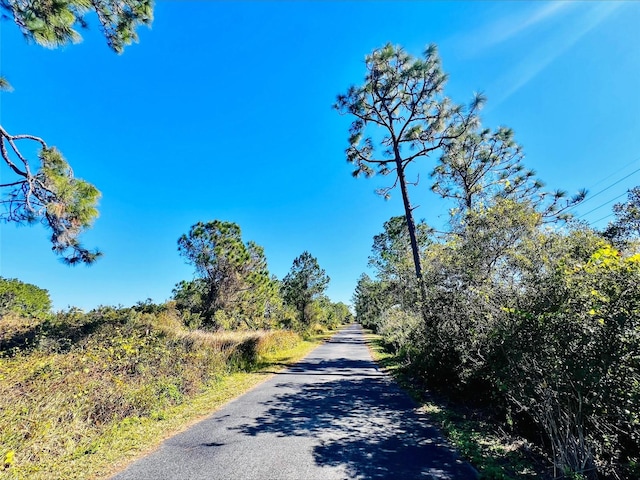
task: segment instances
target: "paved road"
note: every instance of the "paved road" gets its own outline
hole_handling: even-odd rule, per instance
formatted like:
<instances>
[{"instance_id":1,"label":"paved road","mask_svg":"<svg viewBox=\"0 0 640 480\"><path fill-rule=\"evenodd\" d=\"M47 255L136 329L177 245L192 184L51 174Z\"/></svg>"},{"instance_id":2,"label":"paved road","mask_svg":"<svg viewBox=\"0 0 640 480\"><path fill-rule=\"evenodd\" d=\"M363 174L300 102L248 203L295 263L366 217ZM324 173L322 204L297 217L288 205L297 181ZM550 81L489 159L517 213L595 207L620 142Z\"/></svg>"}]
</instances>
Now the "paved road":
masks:
<instances>
[{"instance_id":1,"label":"paved road","mask_svg":"<svg viewBox=\"0 0 640 480\"><path fill-rule=\"evenodd\" d=\"M315 350L300 363L278 374L254 389L231 402L207 419L164 442L157 451L133 464L113 479L151 480L168 479L272 480L417 479L475 479L476 475L468 465L458 460L426 418L417 413L412 402L372 361L359 326L351 325Z\"/></svg>"}]
</instances>

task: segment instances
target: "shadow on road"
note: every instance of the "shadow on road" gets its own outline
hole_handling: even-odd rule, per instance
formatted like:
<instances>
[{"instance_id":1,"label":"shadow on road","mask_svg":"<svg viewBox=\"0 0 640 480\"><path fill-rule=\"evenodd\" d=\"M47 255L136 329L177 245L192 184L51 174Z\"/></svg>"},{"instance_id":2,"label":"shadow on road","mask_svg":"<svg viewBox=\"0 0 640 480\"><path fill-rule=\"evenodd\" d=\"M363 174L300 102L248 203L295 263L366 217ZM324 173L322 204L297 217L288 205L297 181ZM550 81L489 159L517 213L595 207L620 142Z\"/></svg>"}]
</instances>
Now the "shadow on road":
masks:
<instances>
[{"instance_id":1,"label":"shadow on road","mask_svg":"<svg viewBox=\"0 0 640 480\"><path fill-rule=\"evenodd\" d=\"M347 377L366 377L370 376L377 377L381 376L376 365L371 361L343 358L328 360L321 360L311 359L306 361L302 361L284 371L279 372L278 375L289 375L293 374L304 375L333 375Z\"/></svg>"},{"instance_id":2,"label":"shadow on road","mask_svg":"<svg viewBox=\"0 0 640 480\"><path fill-rule=\"evenodd\" d=\"M412 401L382 374L376 372L371 361L339 359L319 362L303 362L295 366L301 374L328 375L324 380L320 377L316 383L281 382L278 389L283 391L263 403L267 406L264 414L251 423L237 427L241 433L253 436L269 433L284 437L301 436L320 438L320 444L314 447L313 458L319 466L344 466L350 478L391 479L435 478L440 479L474 479L476 474L465 464L461 463L424 416L418 414ZM340 375L340 379L331 376Z\"/></svg>"},{"instance_id":3,"label":"shadow on road","mask_svg":"<svg viewBox=\"0 0 640 480\"><path fill-rule=\"evenodd\" d=\"M328 343L333 344L345 344L360 345L364 345L367 343L362 339L350 336L343 336L341 337L335 336L326 342Z\"/></svg>"}]
</instances>

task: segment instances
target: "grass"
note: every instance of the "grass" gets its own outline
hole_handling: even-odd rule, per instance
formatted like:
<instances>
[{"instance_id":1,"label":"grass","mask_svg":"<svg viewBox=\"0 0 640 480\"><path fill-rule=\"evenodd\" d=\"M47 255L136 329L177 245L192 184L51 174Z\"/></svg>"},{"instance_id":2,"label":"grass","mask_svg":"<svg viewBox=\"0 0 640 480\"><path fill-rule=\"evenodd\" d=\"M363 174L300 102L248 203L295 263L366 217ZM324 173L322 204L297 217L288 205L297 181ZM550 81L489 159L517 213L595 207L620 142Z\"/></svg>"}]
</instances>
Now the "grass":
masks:
<instances>
[{"instance_id":1,"label":"grass","mask_svg":"<svg viewBox=\"0 0 640 480\"><path fill-rule=\"evenodd\" d=\"M504 480L552 478L538 454L527 441L509 434L505 431L497 420L493 419L488 412L459 405L438 397L419 387L407 374L399 358L386 349L380 336L367 331L366 337L372 356L401 386L420 406L420 411L427 414L440 429L442 433L464 458L468 460L478 471L482 480Z\"/></svg>"},{"instance_id":2,"label":"grass","mask_svg":"<svg viewBox=\"0 0 640 480\"><path fill-rule=\"evenodd\" d=\"M219 409L226 403L268 379L270 375L263 372L266 368L272 371L283 368L287 365L297 362L319 344L315 341L302 341L292 348L275 351L262 359L260 369L252 372L237 372L221 377L204 391L185 404L166 409L161 420L138 419L134 422L125 422L117 427L109 437L110 443L101 454L104 468L94 473L93 478L104 478L122 469L132 461L149 452L163 440L184 430ZM92 458L85 458L82 464L78 466L77 471L88 472L95 468ZM69 475L63 478L74 478Z\"/></svg>"},{"instance_id":3,"label":"grass","mask_svg":"<svg viewBox=\"0 0 640 480\"><path fill-rule=\"evenodd\" d=\"M152 449L164 439L214 411L225 403L268 378L267 370L272 371L302 358L322 340L321 335L305 340L289 331L228 332L220 334L185 330L175 312L143 313L130 309L105 309L88 313L71 312L64 318L28 324L13 317L10 322L0 322L0 345L4 345L4 353L0 353L0 479L71 479L104 478L122 468L133 459Z\"/></svg>"}]
</instances>

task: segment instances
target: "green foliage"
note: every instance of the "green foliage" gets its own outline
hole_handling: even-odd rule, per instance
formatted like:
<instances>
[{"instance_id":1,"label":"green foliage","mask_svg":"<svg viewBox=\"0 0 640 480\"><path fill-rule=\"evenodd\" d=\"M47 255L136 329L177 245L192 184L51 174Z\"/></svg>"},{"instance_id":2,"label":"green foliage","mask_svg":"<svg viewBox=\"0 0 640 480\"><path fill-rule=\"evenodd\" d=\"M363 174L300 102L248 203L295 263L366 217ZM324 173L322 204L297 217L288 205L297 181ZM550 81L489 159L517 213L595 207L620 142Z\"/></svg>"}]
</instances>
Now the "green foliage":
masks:
<instances>
[{"instance_id":1,"label":"green foliage","mask_svg":"<svg viewBox=\"0 0 640 480\"><path fill-rule=\"evenodd\" d=\"M640 256L619 252L595 233L578 226L566 233L539 229L539 214L528 205L500 199L492 208L476 208L467 215L466 220L444 243L434 243L425 249L428 319L422 320L408 307L401 308L399 299L388 289L390 307L379 309L373 322L386 341L411 364L411 373L454 395L499 407L532 437L531 424L545 436L549 455L556 469L595 478L595 472L625 478L640 449L640 358L637 354L640 349ZM361 292L383 284L363 277L359 283ZM372 312L363 307L365 295L359 294L355 310L365 315Z\"/></svg>"},{"instance_id":2,"label":"green foliage","mask_svg":"<svg viewBox=\"0 0 640 480\"><path fill-rule=\"evenodd\" d=\"M565 211L585 199L586 191L582 191L570 199L563 201L566 193L558 190L552 194L542 191L543 182L534 179L535 171L526 170L522 162L524 155L521 148L514 140L512 130L502 127L493 132L489 130L470 129L463 134L445 143L444 152L430 176L434 179L432 190L443 197L455 200L458 206L453 211L462 218L470 211L490 205L501 199L506 199L521 203L527 202L546 219L570 219Z\"/></svg>"},{"instance_id":3,"label":"green foliage","mask_svg":"<svg viewBox=\"0 0 640 480\"><path fill-rule=\"evenodd\" d=\"M153 19L153 0L36 0L0 0L0 8L8 18L12 18L27 39L45 47L55 47L80 41L81 37L76 27L87 28L88 24L86 18L87 14L92 13L96 14L109 47L117 53L121 53L125 47L138 39L136 28L140 25L150 25Z\"/></svg>"},{"instance_id":4,"label":"green foliage","mask_svg":"<svg viewBox=\"0 0 640 480\"><path fill-rule=\"evenodd\" d=\"M613 473L621 462L633 460L640 448L640 356L640 256L624 257L605 242L594 240L591 256L578 258L567 252L550 265L548 282L555 292L553 296L547 295L544 303L536 294L537 305L518 305L497 333L510 350L497 353L498 364L505 367L497 376L509 400L534 418L548 436L558 466L593 478L596 467L603 473ZM563 238L566 244L571 245L576 238ZM533 294L535 286L527 286Z\"/></svg>"},{"instance_id":5,"label":"green foliage","mask_svg":"<svg viewBox=\"0 0 640 480\"><path fill-rule=\"evenodd\" d=\"M312 316L309 310L313 301L320 297L326 289L330 280L323 269L319 265L317 259L306 251L295 259L289 273L284 278L282 282L282 294L284 301L298 311L300 322L304 328L308 327L311 322Z\"/></svg>"},{"instance_id":6,"label":"green foliage","mask_svg":"<svg viewBox=\"0 0 640 480\"><path fill-rule=\"evenodd\" d=\"M205 310L204 302L206 298L206 284L205 279L197 278L191 281L186 281L184 280L176 284L172 292L177 307L180 311L198 315L198 318ZM193 328L198 328L200 324L194 325Z\"/></svg>"},{"instance_id":7,"label":"green foliage","mask_svg":"<svg viewBox=\"0 0 640 480\"><path fill-rule=\"evenodd\" d=\"M90 227L98 215L97 204L101 193L91 184L75 177L69 165L55 147L48 147L42 139L27 135L11 136L0 126L0 151L4 160L20 180L0 186L8 189L7 195L2 201L6 208L0 216L1 220L22 223L40 222L52 231L51 241L53 251L58 254L69 264L92 263L101 255L98 251L89 251L80 244L78 237L83 231ZM36 143L40 148L39 153L40 167L37 172L32 173L28 162L17 148L16 141L28 141Z\"/></svg>"},{"instance_id":8,"label":"green foliage","mask_svg":"<svg viewBox=\"0 0 640 480\"><path fill-rule=\"evenodd\" d=\"M191 227L190 232L180 237L178 241L178 250L196 269L197 278L192 281L182 281L174 288L174 298L178 307L187 313L187 322L193 322L197 319L194 314L203 320L205 324L213 328L232 329L246 328L251 329L267 328L278 325L284 316L282 300L280 296L278 282L269 275L266 258L262 247L250 241L245 244L242 240L240 227L235 223L216 220L208 223L199 222ZM197 321L193 326L200 326Z\"/></svg>"},{"instance_id":9,"label":"green foliage","mask_svg":"<svg viewBox=\"0 0 640 480\"><path fill-rule=\"evenodd\" d=\"M290 331L268 331L211 333L186 330L181 324L179 313L169 305L154 305L149 302L142 302L131 308L104 307L85 313L74 310L59 313L43 323L31 324L33 342L28 348L0 350L0 460L0 477L45 479L52 478L93 478L97 469L94 464L99 461L103 470L111 445L122 437L126 425L139 425L149 429L171 417L176 406L189 402L206 389L229 396L219 388L232 372L255 370L261 365L291 354L301 343L300 336ZM118 460L131 449L131 445L119 445ZM211 399L201 413L211 410Z\"/></svg>"},{"instance_id":10,"label":"green foliage","mask_svg":"<svg viewBox=\"0 0 640 480\"><path fill-rule=\"evenodd\" d=\"M613 207L613 211L615 215L615 220L609 224L604 233L605 236L612 241L623 246L630 241L640 241L640 185L629 190L627 201L623 203L616 203Z\"/></svg>"},{"instance_id":11,"label":"green foliage","mask_svg":"<svg viewBox=\"0 0 640 480\"><path fill-rule=\"evenodd\" d=\"M46 319L51 313L51 301L47 290L43 289L31 284L24 283L17 279L7 279L0 276L0 318L10 312L26 317L31 317L39 319Z\"/></svg>"},{"instance_id":12,"label":"green foliage","mask_svg":"<svg viewBox=\"0 0 640 480\"><path fill-rule=\"evenodd\" d=\"M422 324L419 316L412 312L403 309L397 305L395 305L381 312L376 325L377 332L384 337L386 344L391 347L393 352L402 352L406 358L411 359L412 353L408 347L412 336L415 331Z\"/></svg>"},{"instance_id":13,"label":"green foliage","mask_svg":"<svg viewBox=\"0 0 640 480\"><path fill-rule=\"evenodd\" d=\"M395 300L390 293L386 284L381 281L371 279L367 274L363 274L359 277L353 297L354 308L357 320L360 324L377 332L378 330L377 326L382 312L392 305Z\"/></svg>"},{"instance_id":14,"label":"green foliage","mask_svg":"<svg viewBox=\"0 0 640 480\"><path fill-rule=\"evenodd\" d=\"M392 185L379 191L386 198L397 185L401 191L406 215L386 221L383 233L375 237L370 264L375 270L375 279L361 275L353 298L358 321L383 334L384 341L409 364L410 376L461 399L492 406L502 411L509 425L543 441L556 473L571 477L632 478L640 449L639 393L640 377L640 328L637 227L639 192L631 191L628 202L614 206L617 217L604 234L620 249L616 250L601 236L578 223L570 223L564 232L546 225L571 220L567 211L585 198L585 190L568 199L563 191L545 192L542 184L523 164L523 153L511 130L503 127L493 130L481 128L476 114L484 99L478 96L467 109L453 104L444 94L445 77L435 47L429 47L421 60L409 56L402 48L386 45L366 57L366 77L362 87L351 87L333 106L343 114L354 115L346 157L355 166L354 175L396 175ZM441 155L431 174L434 193L455 202L449 231L436 234L423 225L416 225L407 190L406 167L436 154ZM411 263L415 268L415 278L410 275Z\"/></svg>"},{"instance_id":15,"label":"green foliage","mask_svg":"<svg viewBox=\"0 0 640 480\"><path fill-rule=\"evenodd\" d=\"M348 324L353 322L353 315L350 310L348 306L342 302L332 303L334 302L329 302L329 305L326 307L327 315L325 322L326 326L330 329L337 329L341 325Z\"/></svg>"},{"instance_id":16,"label":"green foliage","mask_svg":"<svg viewBox=\"0 0 640 480\"><path fill-rule=\"evenodd\" d=\"M412 247L406 217L399 216L392 218L384 223L384 232L374 236L371 256L369 258L369 266L374 268L377 278L383 282L396 302L407 308L415 305L420 301L418 281L415 274L415 267L412 256ZM426 222L422 221L416 224L416 241L421 256L425 249L432 241L432 231Z\"/></svg>"},{"instance_id":17,"label":"green foliage","mask_svg":"<svg viewBox=\"0 0 640 480\"><path fill-rule=\"evenodd\" d=\"M320 295L317 299L311 302L307 307L305 318L307 318L307 323L311 325L318 324L327 329L334 330L340 326L352 322L353 318L348 306L341 302L334 303L326 295Z\"/></svg>"},{"instance_id":18,"label":"green foliage","mask_svg":"<svg viewBox=\"0 0 640 480\"><path fill-rule=\"evenodd\" d=\"M460 135L473 120L473 114L480 105L481 98L475 100L470 111L464 115L462 107L452 104L443 93L446 78L435 45L431 45L425 50L423 59L416 59L406 53L402 48L388 44L365 57L366 72L364 86L349 88L346 94L339 95L334 106L339 112L354 115L356 119L351 126L347 159L356 165L354 176L362 174L370 176L376 173L388 175L398 162L401 169L413 160L427 155L441 146L442 139ZM384 136L376 149L372 136L365 136L368 128L379 126Z\"/></svg>"},{"instance_id":19,"label":"green foliage","mask_svg":"<svg viewBox=\"0 0 640 480\"><path fill-rule=\"evenodd\" d=\"M480 474L480 479L487 479L515 480L541 478L550 478L545 473L546 467L532 444L521 437L508 433L487 409L473 408L463 404L453 402L443 397L436 397L429 391L424 390L420 380L416 378L412 364L407 364L405 355L391 353L389 344L379 335L368 335L368 342L374 359L393 375L400 385L421 405L418 411L428 417L428 421L439 427L444 435L464 458L470 461Z\"/></svg>"}]
</instances>

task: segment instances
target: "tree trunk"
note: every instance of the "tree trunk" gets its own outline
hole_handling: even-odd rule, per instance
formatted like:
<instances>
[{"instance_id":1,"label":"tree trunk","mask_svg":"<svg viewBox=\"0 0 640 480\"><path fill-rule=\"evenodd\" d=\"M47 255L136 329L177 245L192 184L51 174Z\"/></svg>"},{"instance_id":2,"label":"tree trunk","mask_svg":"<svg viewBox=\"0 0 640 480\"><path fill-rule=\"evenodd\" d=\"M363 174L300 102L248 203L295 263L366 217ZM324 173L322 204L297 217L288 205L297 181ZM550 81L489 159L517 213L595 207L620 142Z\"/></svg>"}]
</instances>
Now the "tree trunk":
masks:
<instances>
[{"instance_id":1,"label":"tree trunk","mask_svg":"<svg viewBox=\"0 0 640 480\"><path fill-rule=\"evenodd\" d=\"M426 300L426 290L423 280L419 246L417 240L415 222L413 216L413 211L408 194L407 186L404 169L402 162L398 155L396 155L396 160L397 172L405 210L405 214L407 223L412 251L416 274L421 294L421 300L423 303L422 309L424 314L424 304Z\"/></svg>"}]
</instances>

